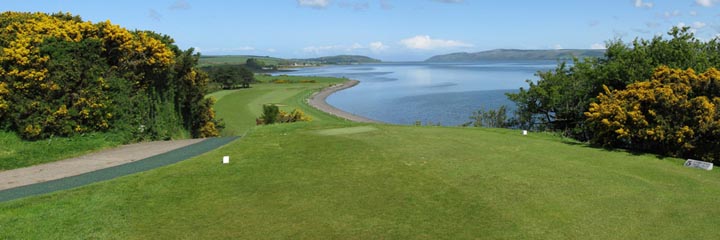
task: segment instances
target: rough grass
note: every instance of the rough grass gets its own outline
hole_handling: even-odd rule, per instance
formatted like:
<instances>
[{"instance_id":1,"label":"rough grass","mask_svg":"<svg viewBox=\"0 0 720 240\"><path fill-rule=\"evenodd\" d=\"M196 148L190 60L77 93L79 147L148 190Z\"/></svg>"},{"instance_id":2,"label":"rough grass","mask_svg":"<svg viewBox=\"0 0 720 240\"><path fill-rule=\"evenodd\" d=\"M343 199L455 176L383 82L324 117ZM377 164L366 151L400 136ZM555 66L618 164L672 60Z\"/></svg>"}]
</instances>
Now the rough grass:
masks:
<instances>
[{"instance_id":1,"label":"rough grass","mask_svg":"<svg viewBox=\"0 0 720 240\"><path fill-rule=\"evenodd\" d=\"M312 111L321 121L256 127L244 138L205 155L170 166L72 190L8 202L0 204L0 239L28 238L33 239L89 238L128 239L329 239L675 239L719 239L720 232L713 230L720 221L720 211L713 205L720 201L720 176L717 172L684 168L680 159L662 159L649 155L638 155L592 148L548 134L531 133L528 137L514 130L398 126L350 123ZM309 92L301 91L293 96L267 92L257 95L294 107L307 108L301 101ZM233 96L269 90L258 87L245 92L238 91L221 98L220 102L234 100ZM270 91L287 91L300 85L286 85ZM230 165L219 164L225 154L231 157ZM317 134L324 131L349 134ZM219 108L219 114L231 109ZM375 131L354 131L371 128ZM239 114L235 117L256 116Z\"/></svg>"},{"instance_id":2,"label":"rough grass","mask_svg":"<svg viewBox=\"0 0 720 240\"><path fill-rule=\"evenodd\" d=\"M60 160L85 154L94 151L119 145L122 141L118 138L114 138L112 134L98 133L72 137L53 138L37 141L26 141L21 139L14 133L0 131L0 171L19 168Z\"/></svg>"}]
</instances>

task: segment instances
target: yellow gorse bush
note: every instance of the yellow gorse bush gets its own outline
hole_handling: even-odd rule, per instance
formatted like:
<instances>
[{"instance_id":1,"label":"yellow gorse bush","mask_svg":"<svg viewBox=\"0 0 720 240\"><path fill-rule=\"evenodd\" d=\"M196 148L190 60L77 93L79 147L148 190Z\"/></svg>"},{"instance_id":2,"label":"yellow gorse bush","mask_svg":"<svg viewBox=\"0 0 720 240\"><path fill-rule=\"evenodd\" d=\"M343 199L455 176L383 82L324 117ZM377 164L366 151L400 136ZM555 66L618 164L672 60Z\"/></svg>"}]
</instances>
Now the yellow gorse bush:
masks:
<instances>
[{"instance_id":1,"label":"yellow gorse bush","mask_svg":"<svg viewBox=\"0 0 720 240\"><path fill-rule=\"evenodd\" d=\"M203 86L206 82L206 76L197 74L192 64L190 70L182 70L178 79L184 82L178 93L170 92L149 93L156 91L173 91L167 87L173 72L179 69L175 67L176 51L168 45L172 43L171 39L150 32L131 31L107 21L94 24L67 13L56 14L5 12L0 14L0 118L6 122L0 122L0 126L16 130L25 138L35 139L53 135L64 135L110 129L115 116L113 105L126 103L115 103L110 96L110 86L104 77L121 78L131 83L133 94L150 94L150 100L160 95L174 97L181 109L172 110L183 112L186 121L203 121L196 123L184 123L194 133L203 132L202 136L215 136L219 131L212 127L215 121L210 104L202 103ZM96 58L92 59L75 59L84 64L68 63L74 59L85 57ZM69 58L71 60L53 59L52 56ZM190 114L207 116L190 118ZM200 109L189 105L204 105ZM85 47L87 52L76 50ZM137 101L141 98L128 97ZM69 57L62 54L75 54ZM184 97L196 100L179 99Z\"/></svg>"},{"instance_id":2,"label":"yellow gorse bush","mask_svg":"<svg viewBox=\"0 0 720 240\"><path fill-rule=\"evenodd\" d=\"M587 120L596 130L595 142L606 146L623 147L631 146L635 149L667 149L669 154L676 156L685 156L703 158L707 160L713 160L720 157L720 131L720 71L713 68L699 75L692 69L685 70L662 67L656 68L651 80L629 84L625 90L611 90L605 87L603 92L597 98L598 102L590 104L589 111L585 113Z\"/></svg>"}]
</instances>

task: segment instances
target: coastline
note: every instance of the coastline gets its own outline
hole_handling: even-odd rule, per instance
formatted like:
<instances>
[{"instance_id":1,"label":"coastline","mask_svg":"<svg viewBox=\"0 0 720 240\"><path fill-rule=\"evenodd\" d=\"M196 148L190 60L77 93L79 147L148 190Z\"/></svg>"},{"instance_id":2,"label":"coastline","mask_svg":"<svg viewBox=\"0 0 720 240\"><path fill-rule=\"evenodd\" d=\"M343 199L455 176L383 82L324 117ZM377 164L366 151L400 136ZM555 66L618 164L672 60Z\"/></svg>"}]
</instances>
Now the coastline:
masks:
<instances>
[{"instance_id":1,"label":"coastline","mask_svg":"<svg viewBox=\"0 0 720 240\"><path fill-rule=\"evenodd\" d=\"M318 92L312 95L308 100L309 105L317 109L332 115L345 119L356 122L367 123L384 123L379 121L356 115L339 109L335 107L330 105L326 102L326 98L332 94L339 91L356 86L360 82L356 80L350 80L342 84L335 85L325 88Z\"/></svg>"}]
</instances>

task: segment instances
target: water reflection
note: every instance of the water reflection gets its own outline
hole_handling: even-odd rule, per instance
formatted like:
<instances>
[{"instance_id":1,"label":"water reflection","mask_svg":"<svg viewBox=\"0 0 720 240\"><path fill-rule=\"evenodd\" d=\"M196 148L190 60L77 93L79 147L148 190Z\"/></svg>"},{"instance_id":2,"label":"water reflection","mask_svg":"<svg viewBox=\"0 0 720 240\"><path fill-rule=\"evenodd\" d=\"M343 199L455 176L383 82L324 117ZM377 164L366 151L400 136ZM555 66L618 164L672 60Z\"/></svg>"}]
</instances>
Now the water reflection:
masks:
<instances>
[{"instance_id":1,"label":"water reflection","mask_svg":"<svg viewBox=\"0 0 720 240\"><path fill-rule=\"evenodd\" d=\"M492 109L505 105L512 108L514 104L505 98L505 93L527 86L524 80L535 79L534 72L552 69L556 66L557 61L508 61L496 62L491 61L476 63L394 63L306 68L286 74L293 75L303 75L345 77L362 81L356 87L333 94L328 99L328 103L349 112L386 122L400 124L412 124L416 121L440 122L444 125L459 125L467 121L472 112L481 108Z\"/></svg>"}]
</instances>

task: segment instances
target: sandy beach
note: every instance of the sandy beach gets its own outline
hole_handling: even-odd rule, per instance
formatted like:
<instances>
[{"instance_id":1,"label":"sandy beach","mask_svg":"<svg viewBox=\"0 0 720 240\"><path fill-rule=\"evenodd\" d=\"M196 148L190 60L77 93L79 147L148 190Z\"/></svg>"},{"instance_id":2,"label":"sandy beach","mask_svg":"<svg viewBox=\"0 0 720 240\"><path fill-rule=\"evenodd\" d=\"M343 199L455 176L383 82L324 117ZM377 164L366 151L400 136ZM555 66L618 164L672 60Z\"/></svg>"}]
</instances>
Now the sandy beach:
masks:
<instances>
[{"instance_id":1,"label":"sandy beach","mask_svg":"<svg viewBox=\"0 0 720 240\"><path fill-rule=\"evenodd\" d=\"M329 114L343 118L351 121L367 123L382 123L382 122L364 117L352 114L339 109L334 107L330 105L326 102L326 98L332 94L338 91L353 87L360 82L356 80L351 80L342 84L332 86L324 89L311 96L308 100L309 104L314 107Z\"/></svg>"}]
</instances>

